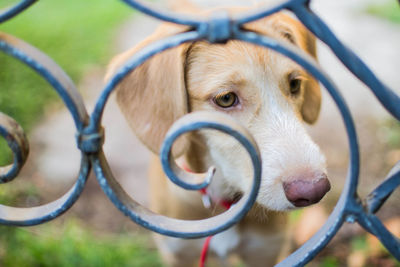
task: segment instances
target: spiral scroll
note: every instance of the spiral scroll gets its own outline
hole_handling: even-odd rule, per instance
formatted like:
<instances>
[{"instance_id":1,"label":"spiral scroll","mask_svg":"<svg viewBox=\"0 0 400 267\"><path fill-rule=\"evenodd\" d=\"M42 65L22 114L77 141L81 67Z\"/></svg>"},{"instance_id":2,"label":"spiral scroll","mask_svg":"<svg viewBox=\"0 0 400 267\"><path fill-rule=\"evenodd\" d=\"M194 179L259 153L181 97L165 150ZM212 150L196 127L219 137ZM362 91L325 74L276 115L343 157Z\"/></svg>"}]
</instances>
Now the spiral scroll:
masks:
<instances>
[{"instance_id":1,"label":"spiral scroll","mask_svg":"<svg viewBox=\"0 0 400 267\"><path fill-rule=\"evenodd\" d=\"M0 183L5 183L10 181L16 177L20 171L26 160L28 156L29 152L29 146L28 141L21 127L16 121L2 113L0 113L0 134L7 141L8 145L12 151L14 160L13 164L4 167L0 167Z\"/></svg>"}]
</instances>

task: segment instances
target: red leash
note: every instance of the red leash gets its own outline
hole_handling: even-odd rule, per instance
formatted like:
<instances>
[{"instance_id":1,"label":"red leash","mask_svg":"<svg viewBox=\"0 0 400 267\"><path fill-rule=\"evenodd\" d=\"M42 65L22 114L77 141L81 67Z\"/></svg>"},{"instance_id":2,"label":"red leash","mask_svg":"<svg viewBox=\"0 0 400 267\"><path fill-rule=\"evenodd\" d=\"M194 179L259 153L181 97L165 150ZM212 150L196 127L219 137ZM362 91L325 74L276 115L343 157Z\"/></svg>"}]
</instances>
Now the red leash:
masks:
<instances>
[{"instance_id":1,"label":"red leash","mask_svg":"<svg viewBox=\"0 0 400 267\"><path fill-rule=\"evenodd\" d=\"M204 267L208 252L209 248L209 245L211 240L213 236L212 234L212 236L208 236L205 241L202 249L199 263L199 267Z\"/></svg>"},{"instance_id":2,"label":"red leash","mask_svg":"<svg viewBox=\"0 0 400 267\"><path fill-rule=\"evenodd\" d=\"M200 257L199 263L199 267L204 267L208 252L210 243L213 236L213 235L207 237L203 245L203 246ZM202 189L198 191L203 195L203 203L206 207L210 205L206 204L211 202L209 201L211 200L204 200L206 199L210 199L210 198L205 188ZM234 203L235 202L224 200L220 201L217 203L219 204L225 208L227 211Z\"/></svg>"},{"instance_id":3,"label":"red leash","mask_svg":"<svg viewBox=\"0 0 400 267\"><path fill-rule=\"evenodd\" d=\"M199 267L204 267L208 252L210 243L213 236L213 235L207 237L203 245L203 247L201 253L199 263ZM210 208L212 199L211 198L207 192L206 188L204 188L199 190L202 196L202 200L204 205L206 208ZM221 200L217 201L214 201L224 207L227 211L235 202L226 200ZM187 165L185 161L181 160L179 165L186 171L188 172L192 172Z\"/></svg>"}]
</instances>

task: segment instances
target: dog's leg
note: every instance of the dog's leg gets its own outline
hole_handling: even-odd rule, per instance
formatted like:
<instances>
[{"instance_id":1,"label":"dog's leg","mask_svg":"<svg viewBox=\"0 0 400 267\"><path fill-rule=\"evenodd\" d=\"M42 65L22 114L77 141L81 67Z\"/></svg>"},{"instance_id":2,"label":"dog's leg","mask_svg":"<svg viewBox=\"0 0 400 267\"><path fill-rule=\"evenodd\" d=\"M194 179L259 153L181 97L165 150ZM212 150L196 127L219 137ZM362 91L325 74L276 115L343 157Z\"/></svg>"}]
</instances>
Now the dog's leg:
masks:
<instances>
[{"instance_id":1,"label":"dog's leg","mask_svg":"<svg viewBox=\"0 0 400 267\"><path fill-rule=\"evenodd\" d=\"M275 265L280 252L284 237L280 234L271 235L271 234L266 236L259 232L251 231L245 231L244 234L243 240L240 247L238 251L240 257L245 264L245 266L254 267L267 267Z\"/></svg>"},{"instance_id":2,"label":"dog's leg","mask_svg":"<svg viewBox=\"0 0 400 267\"><path fill-rule=\"evenodd\" d=\"M167 266L174 267L186 267L197 266L201 251L204 239L197 239L189 240L163 236L156 234L154 236L155 240L163 261Z\"/></svg>"}]
</instances>

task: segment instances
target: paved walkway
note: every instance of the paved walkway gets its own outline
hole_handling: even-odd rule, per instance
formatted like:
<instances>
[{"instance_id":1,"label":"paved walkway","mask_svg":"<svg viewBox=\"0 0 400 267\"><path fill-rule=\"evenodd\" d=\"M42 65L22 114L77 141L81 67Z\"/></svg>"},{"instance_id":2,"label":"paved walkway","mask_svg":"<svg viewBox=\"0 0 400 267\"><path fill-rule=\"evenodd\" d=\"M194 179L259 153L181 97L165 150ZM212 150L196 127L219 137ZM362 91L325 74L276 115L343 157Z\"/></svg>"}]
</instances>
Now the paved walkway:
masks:
<instances>
[{"instance_id":1,"label":"paved walkway","mask_svg":"<svg viewBox=\"0 0 400 267\"><path fill-rule=\"evenodd\" d=\"M400 60L400 27L369 16L360 11L366 0L317 0L312 6L317 12L331 27L341 40L354 50L390 87L397 88L400 94L400 77L397 64ZM383 176L387 169L382 152L382 148L376 128L376 122L384 118L385 113L370 92L357 80L351 76L323 45L320 45L319 54L321 64L340 88L351 108L356 119L362 146L364 169L362 173L366 191L374 185L369 179ZM79 151L75 148L74 127L67 111L61 110L49 116L37 128L30 139L33 147L31 158L44 182L58 192L66 191L68 187L74 180L79 169ZM106 140L104 149L113 171L127 192L140 202L146 203L146 170L149 153L136 139L129 129L112 97L107 106L103 121L106 131ZM346 173L347 153L346 141L340 118L328 96L324 93L322 113L318 124L310 130L327 155L330 168L330 177L333 181L334 191L339 192ZM123 51L140 41L156 27L158 21L145 17L137 16L121 27L115 41L116 53ZM79 87L84 93L87 108L90 112L103 86L104 69L95 69L85 77ZM99 194L95 201L88 203L85 196L79 201L76 210L87 216L87 211L95 217L108 215L110 222L116 219L118 213L114 208L112 213L105 212L111 205L103 194ZM87 191L99 192L98 187L92 182ZM90 211L83 207L90 204Z\"/></svg>"}]
</instances>

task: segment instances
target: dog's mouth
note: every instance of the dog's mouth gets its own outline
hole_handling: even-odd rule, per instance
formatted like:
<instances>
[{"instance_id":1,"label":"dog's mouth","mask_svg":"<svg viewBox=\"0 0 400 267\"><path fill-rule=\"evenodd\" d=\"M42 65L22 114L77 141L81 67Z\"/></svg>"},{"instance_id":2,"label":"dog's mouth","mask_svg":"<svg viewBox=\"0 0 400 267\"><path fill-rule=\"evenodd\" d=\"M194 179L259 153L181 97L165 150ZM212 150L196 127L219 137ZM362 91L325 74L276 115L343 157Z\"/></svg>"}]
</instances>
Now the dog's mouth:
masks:
<instances>
[{"instance_id":1,"label":"dog's mouth","mask_svg":"<svg viewBox=\"0 0 400 267\"><path fill-rule=\"evenodd\" d=\"M234 193L225 200L226 201L229 203L234 204L238 202L242 198L244 194L243 193L239 191L235 191Z\"/></svg>"},{"instance_id":2,"label":"dog's mouth","mask_svg":"<svg viewBox=\"0 0 400 267\"><path fill-rule=\"evenodd\" d=\"M236 203L237 202L243 197L243 193L238 191L234 193L232 198L232 202Z\"/></svg>"}]
</instances>

